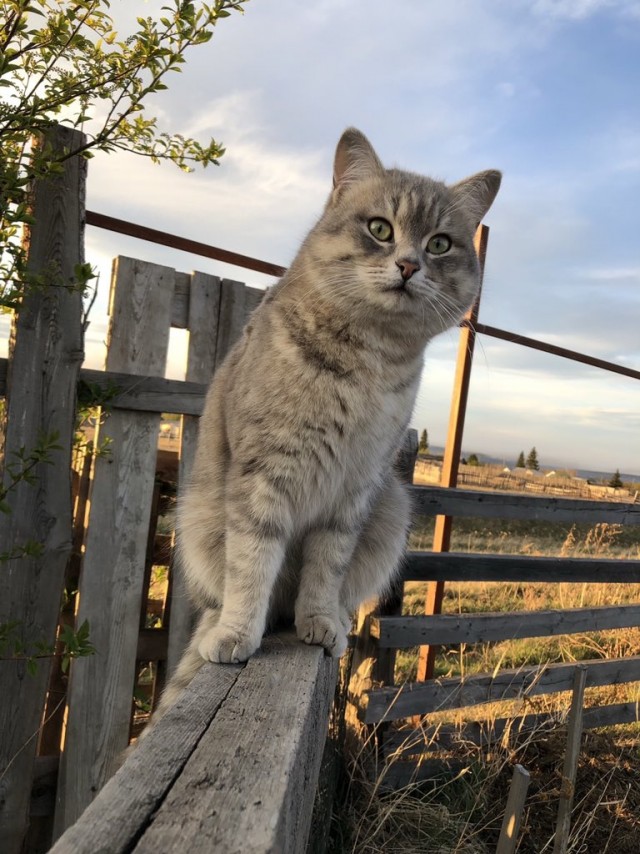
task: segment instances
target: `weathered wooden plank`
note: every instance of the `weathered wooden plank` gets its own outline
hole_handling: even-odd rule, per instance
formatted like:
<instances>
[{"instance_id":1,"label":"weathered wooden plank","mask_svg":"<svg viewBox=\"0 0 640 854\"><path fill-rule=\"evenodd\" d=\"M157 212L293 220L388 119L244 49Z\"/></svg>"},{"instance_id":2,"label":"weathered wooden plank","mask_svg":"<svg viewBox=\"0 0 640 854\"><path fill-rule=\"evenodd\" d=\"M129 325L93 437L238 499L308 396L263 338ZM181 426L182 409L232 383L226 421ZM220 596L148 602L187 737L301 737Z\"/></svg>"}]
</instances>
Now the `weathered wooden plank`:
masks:
<instances>
[{"instance_id":1,"label":"weathered wooden plank","mask_svg":"<svg viewBox=\"0 0 640 854\"><path fill-rule=\"evenodd\" d=\"M83 357L82 314L82 292L71 286L76 280L74 268L84 261L83 232L86 161L77 157L65 161L63 174L34 185L28 268L33 275L41 275L48 284L28 289L14 319L7 391L7 421L4 445L6 462L16 463L16 455L22 447L28 454L36 449L43 436L56 436L57 449L49 451L50 463L40 462L31 469L32 484L23 479L10 490L5 499L12 512L0 514L0 551L15 555L30 542L39 544L43 551L3 562L0 577L0 623L15 621L17 639L30 651L38 641L53 645L63 589L64 571L72 546L71 450L74 427L76 382ZM41 722L49 674L47 663L41 660L36 676L29 674L24 661L0 661L0 837L4 854L21 851L27 821L37 735ZM48 130L43 140L55 149L75 150L83 144L84 135L67 127ZM5 468L1 474L5 487L12 481Z\"/></svg>"},{"instance_id":2,"label":"weathered wooden plank","mask_svg":"<svg viewBox=\"0 0 640 854\"><path fill-rule=\"evenodd\" d=\"M521 764L515 764L514 769L498 844L496 850L496 854L514 854L517 846L519 832L524 805L530 782L530 774Z\"/></svg>"},{"instance_id":3,"label":"weathered wooden plank","mask_svg":"<svg viewBox=\"0 0 640 854\"><path fill-rule=\"evenodd\" d=\"M104 787L98 796L88 807L77 822L69 828L53 847L51 854L118 854L130 851L135 841L180 774L187 760L237 680L245 665L206 665L197 675L175 704L163 717L157 725L131 752L122 766Z\"/></svg>"},{"instance_id":4,"label":"weathered wooden plank","mask_svg":"<svg viewBox=\"0 0 640 854\"><path fill-rule=\"evenodd\" d=\"M247 289L239 282L227 279L223 279L221 283L220 308L217 340L216 361L216 367L219 367L234 343L239 339L245 324L247 316Z\"/></svg>"},{"instance_id":5,"label":"weathered wooden plank","mask_svg":"<svg viewBox=\"0 0 640 854\"><path fill-rule=\"evenodd\" d=\"M369 631L372 617L380 614L387 615L401 615L404 585L401 579L397 579L385 596L379 600L373 599L363 603L358 610L355 643L351 663L349 690L357 695L369 689L374 682L381 682L388 685L394 683L395 652L389 647L379 654L379 645L370 636ZM403 481L408 484L412 483L418 447L418 437L416 429L409 429L396 456L395 467ZM355 712L351 707L347 712L347 718L355 716Z\"/></svg>"},{"instance_id":6,"label":"weathered wooden plank","mask_svg":"<svg viewBox=\"0 0 640 854\"><path fill-rule=\"evenodd\" d=\"M371 617L370 635L377 640L380 647L405 648L422 644L441 645L467 643L471 644L519 638L546 636L640 626L640 605L622 605L558 610L542 610L530 612L491 612L479 614L436 615L432 616Z\"/></svg>"},{"instance_id":7,"label":"weathered wooden plank","mask_svg":"<svg viewBox=\"0 0 640 854\"><path fill-rule=\"evenodd\" d=\"M567 727L567 743L560 790L559 804L554 842L554 854L566 854L569 838L571 811L573 800L583 728L583 715L584 693L586 681L586 669L584 665L578 664L575 669L573 692Z\"/></svg>"},{"instance_id":8,"label":"weathered wooden plank","mask_svg":"<svg viewBox=\"0 0 640 854\"><path fill-rule=\"evenodd\" d=\"M205 385L209 383L216 367L216 361L221 295L221 283L218 277L195 272L191 278L188 320L189 336L186 376L187 380ZM168 600L169 639L167 669L169 676L176 667L189 640L192 628L193 614L185 580L174 551L169 577L170 589ZM198 418L193 415L183 415L181 422L178 501L188 481L195 453L198 430Z\"/></svg>"},{"instance_id":9,"label":"weathered wooden plank","mask_svg":"<svg viewBox=\"0 0 640 854\"><path fill-rule=\"evenodd\" d=\"M436 680L426 683L406 683L400 688L380 688L367 692L358 701L360 719L365 723L394 720L413 715L421 715L439 710L459 708L503 700L572 690L575 665L561 663L500 671L495 676L484 674L467 677ZM640 655L624 659L602 660L583 662L587 669L587 687L626 683L640 680Z\"/></svg>"},{"instance_id":10,"label":"weathered wooden plank","mask_svg":"<svg viewBox=\"0 0 640 854\"><path fill-rule=\"evenodd\" d=\"M227 854L265 854L269 852L304 853L322 753L326 737L328 714L337 675L337 660L326 657L322 648L303 645L291 635L264 640L264 651L250 659L162 805L155 814L134 850L139 854L160 851L185 850L191 852L223 851Z\"/></svg>"},{"instance_id":11,"label":"weathered wooden plank","mask_svg":"<svg viewBox=\"0 0 640 854\"><path fill-rule=\"evenodd\" d=\"M640 561L591 558L586 559L553 557L549 558L502 555L458 553L408 552L402 576L405 581L422 581L441 580L452 581L541 582L640 583Z\"/></svg>"},{"instance_id":12,"label":"weathered wooden plank","mask_svg":"<svg viewBox=\"0 0 640 854\"><path fill-rule=\"evenodd\" d=\"M432 750L449 749L465 742L484 747L489 746L504 738L534 732L552 731L563 725L563 715L542 713L505 718L493 718L468 722L461 726L451 725L433 725L414 730L402 730L391 733L385 738L383 746L386 757L396 756L407 757ZM594 729L622 724L634 723L640 721L640 707L635 702L628 702L588 708L584 710L583 729Z\"/></svg>"},{"instance_id":13,"label":"weathered wooden plank","mask_svg":"<svg viewBox=\"0 0 640 854\"><path fill-rule=\"evenodd\" d=\"M159 661L167 659L168 649L168 631L164 628L146 628L140 630L136 654L137 661Z\"/></svg>"},{"instance_id":14,"label":"weathered wooden plank","mask_svg":"<svg viewBox=\"0 0 640 854\"><path fill-rule=\"evenodd\" d=\"M376 782L376 788L386 793L414 787L416 783L429 783L434 789L445 785L465 770L469 768L470 760L451 758L426 759L422 758L418 761L399 761L393 760L387 763L378 770L378 776Z\"/></svg>"},{"instance_id":15,"label":"weathered wooden plank","mask_svg":"<svg viewBox=\"0 0 640 854\"><path fill-rule=\"evenodd\" d=\"M156 413L179 413L199 416L202 412L207 389L207 385L203 383L166 379L162 377L147 376L130 373L89 369L81 369L80 374L80 382L79 391L81 395L107 393L105 410L118 409Z\"/></svg>"},{"instance_id":16,"label":"weathered wooden plank","mask_svg":"<svg viewBox=\"0 0 640 854\"><path fill-rule=\"evenodd\" d=\"M109 440L109 454L96 457L90 513L80 587L78 622L89 621L97 655L73 662L68 701L69 708L65 744L60 771L61 781L56 820L56 835L76 819L113 772L118 757L127 745L147 541L160 415L138 412L113 411L108 414L99 430L98 441ZM174 270L122 257L115 263L107 369L163 375L166 362Z\"/></svg>"},{"instance_id":17,"label":"weathered wooden plank","mask_svg":"<svg viewBox=\"0 0 640 854\"><path fill-rule=\"evenodd\" d=\"M512 493L487 492L437 487L413 486L412 493L415 511L419 514L493 518L538 520L574 523L595 523L604 522L640 525L640 505L636 504L521 495Z\"/></svg>"},{"instance_id":18,"label":"weathered wooden plank","mask_svg":"<svg viewBox=\"0 0 640 854\"><path fill-rule=\"evenodd\" d=\"M265 295L266 291L262 289L245 286L246 291L245 300L246 319L248 319L249 315L255 310L262 301Z\"/></svg>"},{"instance_id":19,"label":"weathered wooden plank","mask_svg":"<svg viewBox=\"0 0 640 854\"><path fill-rule=\"evenodd\" d=\"M189 324L189 315L190 293L191 284L189 274L181 273L176 273L175 285L174 290L171 309L171 326L175 328L188 328Z\"/></svg>"}]
</instances>

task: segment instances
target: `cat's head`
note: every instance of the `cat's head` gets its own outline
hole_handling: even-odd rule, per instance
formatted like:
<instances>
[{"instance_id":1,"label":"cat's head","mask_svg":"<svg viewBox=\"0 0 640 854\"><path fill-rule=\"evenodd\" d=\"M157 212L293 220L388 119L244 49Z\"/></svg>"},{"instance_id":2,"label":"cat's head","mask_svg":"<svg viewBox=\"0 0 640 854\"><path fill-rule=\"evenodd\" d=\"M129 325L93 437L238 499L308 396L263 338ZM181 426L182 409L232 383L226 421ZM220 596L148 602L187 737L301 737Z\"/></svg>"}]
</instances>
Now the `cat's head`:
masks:
<instances>
[{"instance_id":1,"label":"cat's head","mask_svg":"<svg viewBox=\"0 0 640 854\"><path fill-rule=\"evenodd\" d=\"M493 170L482 172L451 186L419 175L395 169L385 170L370 143L360 131L350 128L344 132L337 146L334 167L334 187L322 217L310 236L308 247L322 270L323 288L328 289L339 307L360 307L362 311L376 310L389 318L414 317L428 338L458 323L475 298L479 284L479 265L473 241L476 229L494 200L500 186L501 174Z\"/></svg>"}]
</instances>

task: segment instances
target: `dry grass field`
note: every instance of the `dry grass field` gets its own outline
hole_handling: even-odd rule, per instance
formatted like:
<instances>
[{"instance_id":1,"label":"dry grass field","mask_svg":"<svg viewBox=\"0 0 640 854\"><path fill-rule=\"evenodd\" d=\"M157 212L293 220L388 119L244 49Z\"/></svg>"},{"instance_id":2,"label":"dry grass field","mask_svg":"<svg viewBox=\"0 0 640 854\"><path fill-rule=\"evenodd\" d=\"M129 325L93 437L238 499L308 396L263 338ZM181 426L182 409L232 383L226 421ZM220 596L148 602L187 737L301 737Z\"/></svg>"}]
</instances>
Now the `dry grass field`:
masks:
<instances>
[{"instance_id":1,"label":"dry grass field","mask_svg":"<svg viewBox=\"0 0 640 854\"><path fill-rule=\"evenodd\" d=\"M445 748L435 745L429 759L435 758L440 766L429 781L409 783L396 792L385 788L385 775L393 774L393 761L386 772L373 747L375 732L362 735L350 751L349 772L334 824L332 852L383 854L488 854L495 851L514 763L520 763L532 774L518 850L519 854L541 854L552 851L566 737L566 718L570 695L560 694L428 716L429 728L460 725L476 717L511 717L514 722L508 736L481 748L459 735ZM583 735L574 802L569 852L584 854L636 854L640 849L640 724L588 731ZM451 551L640 560L640 530L611 524L575 525L480 519L454 520ZM436 661L436 676L447 677L541 664L640 655L640 627L607 631L441 648ZM640 585L592 584L449 583L445 588L443 613L497 612L623 604L640 602ZM640 704L640 683L586 690L585 707L622 701ZM395 678L399 684L416 676L418 648L398 652ZM410 542L411 549L430 549L433 535L434 519L418 518ZM423 613L426 584L406 584L404 613ZM554 724L518 735L518 725L524 715L544 712L554 715ZM415 727L406 723L407 734Z\"/></svg>"}]
</instances>

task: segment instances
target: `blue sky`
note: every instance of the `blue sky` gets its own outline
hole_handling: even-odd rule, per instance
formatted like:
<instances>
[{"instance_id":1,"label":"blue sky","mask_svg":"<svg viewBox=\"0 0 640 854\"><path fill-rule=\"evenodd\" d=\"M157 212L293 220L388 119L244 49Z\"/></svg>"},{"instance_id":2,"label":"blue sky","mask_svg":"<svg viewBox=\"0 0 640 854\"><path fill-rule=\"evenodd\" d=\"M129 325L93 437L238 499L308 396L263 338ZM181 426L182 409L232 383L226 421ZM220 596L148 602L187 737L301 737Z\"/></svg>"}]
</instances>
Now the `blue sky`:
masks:
<instances>
[{"instance_id":1,"label":"blue sky","mask_svg":"<svg viewBox=\"0 0 640 854\"><path fill-rule=\"evenodd\" d=\"M90 163L87 204L92 209L286 265L322 207L330 186L333 148L344 127L354 124L368 135L384 162L453 182L482 168L500 168L504 184L487 220L491 233L480 319L486 323L640 369L640 2L620 0L347 0L249 0L245 13L222 21L211 43L191 52L184 70L151 108L163 129L223 141L228 150L219 167L185 176L170 165L157 167L125 154L98 156ZM474 368L464 448L512 459L535 444L542 464L640 473L640 383L481 336ZM104 306L110 256L128 254L176 267L220 272L256 285L268 282L264 277L88 228L86 257L101 268L101 294L87 343L88 360L99 365L105 330ZM432 444L443 444L458 339L454 330L430 345L413 425L428 428ZM162 2L115 2L111 11L126 24L126 15L153 13ZM175 356L171 373L180 374Z\"/></svg>"}]
</instances>

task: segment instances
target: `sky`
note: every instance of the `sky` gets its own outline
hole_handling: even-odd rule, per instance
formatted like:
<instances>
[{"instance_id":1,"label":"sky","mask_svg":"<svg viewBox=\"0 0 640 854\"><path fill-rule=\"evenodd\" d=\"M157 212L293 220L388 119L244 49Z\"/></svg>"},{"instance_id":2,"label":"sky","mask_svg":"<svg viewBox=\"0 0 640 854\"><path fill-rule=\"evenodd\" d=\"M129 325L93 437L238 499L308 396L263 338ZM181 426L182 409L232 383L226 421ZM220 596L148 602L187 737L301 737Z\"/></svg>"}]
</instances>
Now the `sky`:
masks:
<instances>
[{"instance_id":1,"label":"sky","mask_svg":"<svg viewBox=\"0 0 640 854\"><path fill-rule=\"evenodd\" d=\"M502 188L486 219L490 234L480 316L482 322L640 370L640 0L312 0L248 0L244 13L221 21L211 42L188 53L185 69L149 107L162 130L223 142L228 149L219 166L185 175L169 163L159 167L128 154L97 155L89 164L87 208L286 266L321 210L330 189L333 152L342 130L352 124L366 133L384 163L452 182L484 168L499 168L504 174ZM487 453L513 463L519 452L536 446L542 467L584 468L640 474L640 382L492 339L478 336L463 445L466 452ZM110 259L120 253L186 270L201 269L262 286L272 281L264 276L88 227L85 255L100 271L99 295L87 336L87 365L102 365ZM444 444L459 334L454 329L430 344L412 426L427 429L432 445ZM154 14L163 3L114 0L111 11L126 32L127 16ZM176 334L169 375L180 376L184 337Z\"/></svg>"}]
</instances>

